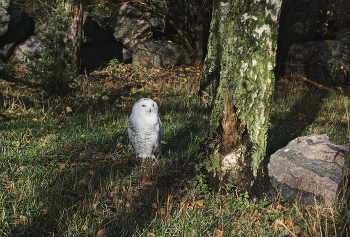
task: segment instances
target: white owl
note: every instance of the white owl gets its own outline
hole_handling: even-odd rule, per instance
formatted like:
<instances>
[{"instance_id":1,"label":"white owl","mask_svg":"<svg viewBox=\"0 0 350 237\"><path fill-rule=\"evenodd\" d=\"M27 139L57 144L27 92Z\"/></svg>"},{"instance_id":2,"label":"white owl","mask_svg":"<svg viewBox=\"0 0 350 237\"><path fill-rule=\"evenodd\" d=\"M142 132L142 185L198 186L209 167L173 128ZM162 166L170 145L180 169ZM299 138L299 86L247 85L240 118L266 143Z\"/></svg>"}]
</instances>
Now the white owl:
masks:
<instances>
[{"instance_id":1,"label":"white owl","mask_svg":"<svg viewBox=\"0 0 350 237\"><path fill-rule=\"evenodd\" d=\"M131 116L130 115L128 122L128 132L129 140L134 149L137 158L155 158L155 152L158 148L160 150L162 134L162 124L160 119L158 116L158 107L157 103L153 100L148 98L142 98L133 105Z\"/></svg>"}]
</instances>

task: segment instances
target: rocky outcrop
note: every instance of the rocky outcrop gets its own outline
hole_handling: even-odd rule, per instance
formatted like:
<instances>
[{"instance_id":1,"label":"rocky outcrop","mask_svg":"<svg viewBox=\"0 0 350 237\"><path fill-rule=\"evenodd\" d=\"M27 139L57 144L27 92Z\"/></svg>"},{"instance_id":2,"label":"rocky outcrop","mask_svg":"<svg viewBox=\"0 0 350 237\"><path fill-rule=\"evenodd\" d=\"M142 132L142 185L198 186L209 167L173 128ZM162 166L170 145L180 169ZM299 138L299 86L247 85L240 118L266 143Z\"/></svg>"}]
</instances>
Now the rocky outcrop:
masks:
<instances>
[{"instance_id":1,"label":"rocky outcrop","mask_svg":"<svg viewBox=\"0 0 350 237\"><path fill-rule=\"evenodd\" d=\"M0 36L4 35L8 29L8 27L10 20L10 16L6 10L5 8L1 7L0 8Z\"/></svg>"},{"instance_id":2,"label":"rocky outcrop","mask_svg":"<svg viewBox=\"0 0 350 237\"><path fill-rule=\"evenodd\" d=\"M337 193L341 187L343 176L343 170L347 169L346 160L349 147L331 144L327 135L322 135L314 135L299 137L293 140L285 147L271 155L268 167L268 173L272 184L275 188L283 197L300 200L302 203L313 204L313 202L331 204L337 197Z\"/></svg>"},{"instance_id":3,"label":"rocky outcrop","mask_svg":"<svg viewBox=\"0 0 350 237\"><path fill-rule=\"evenodd\" d=\"M347 80L349 76L350 68L349 60L350 56L350 44L335 40L328 40L324 41L321 41L298 43L293 44L290 46L286 73L292 75L297 75L306 77L320 83L327 82L338 82L342 80ZM347 34L343 34L345 38Z\"/></svg>"},{"instance_id":4,"label":"rocky outcrop","mask_svg":"<svg viewBox=\"0 0 350 237\"><path fill-rule=\"evenodd\" d=\"M25 41L17 46L14 51L12 56L11 61L18 61L24 63L27 61L26 58L28 54L32 55L33 57L40 58L44 52L45 48L45 42L47 41L46 37L42 35L37 35L39 36L32 36L30 37Z\"/></svg>"},{"instance_id":5,"label":"rocky outcrop","mask_svg":"<svg viewBox=\"0 0 350 237\"><path fill-rule=\"evenodd\" d=\"M139 41L151 38L153 34L152 31L152 27L151 23L144 18L144 14L136 8L131 5L130 3L126 2L121 5L119 9L114 9L115 14L112 15L111 20L111 25L113 34L116 40L122 42L125 47L132 51L134 47Z\"/></svg>"},{"instance_id":6,"label":"rocky outcrop","mask_svg":"<svg viewBox=\"0 0 350 237\"><path fill-rule=\"evenodd\" d=\"M18 7L14 7L10 6L8 9L8 13L9 13L11 18L9 24L8 30L0 38L0 59L7 61L11 56L15 47L20 43L26 40L29 36L33 35L34 31L34 21L27 14L22 12L22 10Z\"/></svg>"},{"instance_id":7,"label":"rocky outcrop","mask_svg":"<svg viewBox=\"0 0 350 237\"><path fill-rule=\"evenodd\" d=\"M349 56L346 52L340 60L340 54L330 56L332 45L340 45L350 48L350 42L343 41L339 35L342 30L346 38L349 32L343 31L344 28L349 25L350 18L345 16L344 13L350 10L350 1L329 1L327 0L323 2L315 0L308 1L300 0L284 0L280 17L276 73L283 77L286 76L304 76L319 83L329 82L333 84L336 82L350 79ZM310 54L307 60L300 60L294 61L295 56L302 54L306 56L306 52ZM325 50L326 55L324 57L322 50ZM310 48L318 51L310 52Z\"/></svg>"},{"instance_id":8,"label":"rocky outcrop","mask_svg":"<svg viewBox=\"0 0 350 237\"><path fill-rule=\"evenodd\" d=\"M169 41L165 41L159 40L158 41L152 40L147 40L141 42L136 45L133 51L132 57L133 65L149 67L153 67L160 68L177 66L184 62L190 63L190 59L186 52L180 46Z\"/></svg>"},{"instance_id":9,"label":"rocky outcrop","mask_svg":"<svg viewBox=\"0 0 350 237\"><path fill-rule=\"evenodd\" d=\"M114 59L118 59L118 61L123 63L131 61L131 56L124 55L125 48L122 43L115 40L111 31L109 27L105 27L106 25L103 21L103 16L96 15L91 13L86 16L83 27L85 40L81 48L81 65L82 69L93 70L98 68L102 66L106 66L110 60Z\"/></svg>"}]
</instances>

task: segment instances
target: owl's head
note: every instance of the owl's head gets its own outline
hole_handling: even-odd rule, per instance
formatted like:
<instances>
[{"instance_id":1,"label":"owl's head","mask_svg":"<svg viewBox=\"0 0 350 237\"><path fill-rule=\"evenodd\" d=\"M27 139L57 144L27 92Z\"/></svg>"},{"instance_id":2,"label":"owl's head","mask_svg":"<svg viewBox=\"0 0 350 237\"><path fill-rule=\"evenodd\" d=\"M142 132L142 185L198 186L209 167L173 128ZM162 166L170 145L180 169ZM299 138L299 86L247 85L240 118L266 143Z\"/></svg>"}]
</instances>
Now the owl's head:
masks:
<instances>
[{"instance_id":1,"label":"owl's head","mask_svg":"<svg viewBox=\"0 0 350 237\"><path fill-rule=\"evenodd\" d=\"M154 114L158 115L158 107L157 103L153 100L149 98L141 98L135 103L132 109L132 113L135 114Z\"/></svg>"}]
</instances>

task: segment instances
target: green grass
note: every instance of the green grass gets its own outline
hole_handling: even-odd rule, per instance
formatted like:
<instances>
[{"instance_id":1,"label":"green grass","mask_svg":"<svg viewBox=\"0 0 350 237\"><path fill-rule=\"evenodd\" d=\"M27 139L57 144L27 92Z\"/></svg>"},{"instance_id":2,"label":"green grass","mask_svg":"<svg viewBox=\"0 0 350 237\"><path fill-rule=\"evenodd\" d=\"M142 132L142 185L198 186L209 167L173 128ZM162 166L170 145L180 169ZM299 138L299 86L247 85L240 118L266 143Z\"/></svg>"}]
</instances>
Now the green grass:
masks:
<instances>
[{"instance_id":1,"label":"green grass","mask_svg":"<svg viewBox=\"0 0 350 237\"><path fill-rule=\"evenodd\" d=\"M195 170L195 162L200 150L201 143L206 137L211 107L199 102L196 95L199 83L199 70L194 68L166 70L146 69L120 65L81 77L75 81L76 88L73 94L62 99L50 99L45 97L39 87L29 79L19 75L3 76L0 82L0 236L96 236L99 230L109 231L110 236L212 236L223 231L224 236L298 236L298 228L301 227L301 236L340 236L342 230L345 237L348 218L341 203L332 207L306 206L277 197L258 200L245 196L237 196L228 186L225 192L215 194L206 189L205 181ZM269 138L269 152L275 151L297 136L315 133L327 133L333 142L344 144L348 142L346 122L341 122L345 112L344 97L308 87L299 82L281 81L276 86L275 104L272 116ZM161 158L154 162L140 163L132 158L132 149L127 140L127 122L133 102L143 96L153 97L159 103L164 132Z\"/></svg>"}]
</instances>

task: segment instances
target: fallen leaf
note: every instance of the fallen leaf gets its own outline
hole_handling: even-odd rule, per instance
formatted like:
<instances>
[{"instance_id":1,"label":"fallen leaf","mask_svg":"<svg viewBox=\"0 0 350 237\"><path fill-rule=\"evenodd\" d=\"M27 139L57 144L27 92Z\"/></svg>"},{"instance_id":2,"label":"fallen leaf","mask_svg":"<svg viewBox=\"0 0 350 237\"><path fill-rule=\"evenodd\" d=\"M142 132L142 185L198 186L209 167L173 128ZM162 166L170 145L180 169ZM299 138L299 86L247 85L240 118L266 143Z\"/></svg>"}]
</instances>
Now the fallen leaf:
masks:
<instances>
[{"instance_id":1,"label":"fallen leaf","mask_svg":"<svg viewBox=\"0 0 350 237\"><path fill-rule=\"evenodd\" d=\"M157 214L161 216L165 216L166 215L166 211L165 208L162 207L158 208L157 213Z\"/></svg>"},{"instance_id":2,"label":"fallen leaf","mask_svg":"<svg viewBox=\"0 0 350 237\"><path fill-rule=\"evenodd\" d=\"M301 236L302 232L302 228L299 226L295 226L293 229L294 234L297 236Z\"/></svg>"},{"instance_id":3,"label":"fallen leaf","mask_svg":"<svg viewBox=\"0 0 350 237\"><path fill-rule=\"evenodd\" d=\"M108 237L109 236L109 232L107 230L103 229L102 229L98 231L95 237Z\"/></svg>"},{"instance_id":4,"label":"fallen leaf","mask_svg":"<svg viewBox=\"0 0 350 237\"><path fill-rule=\"evenodd\" d=\"M194 203L196 203L196 205L200 206L198 207L203 207L204 205L204 204L203 200L198 200Z\"/></svg>"},{"instance_id":5,"label":"fallen leaf","mask_svg":"<svg viewBox=\"0 0 350 237\"><path fill-rule=\"evenodd\" d=\"M13 189L15 187L15 183L13 182L5 184L2 186L6 189Z\"/></svg>"},{"instance_id":6,"label":"fallen leaf","mask_svg":"<svg viewBox=\"0 0 350 237\"><path fill-rule=\"evenodd\" d=\"M221 224L218 224L217 227L214 232L214 237L222 237L223 235L223 231L221 229Z\"/></svg>"},{"instance_id":7,"label":"fallen leaf","mask_svg":"<svg viewBox=\"0 0 350 237\"><path fill-rule=\"evenodd\" d=\"M235 232L240 232L242 229L242 224L239 222L234 222L233 224L233 228Z\"/></svg>"},{"instance_id":8,"label":"fallen leaf","mask_svg":"<svg viewBox=\"0 0 350 237\"><path fill-rule=\"evenodd\" d=\"M273 227L275 231L283 231L284 228L283 227L284 224L283 223L280 219L276 219L274 222Z\"/></svg>"},{"instance_id":9,"label":"fallen leaf","mask_svg":"<svg viewBox=\"0 0 350 237\"><path fill-rule=\"evenodd\" d=\"M346 123L350 121L350 119L348 115L346 114L344 114L341 119L341 122Z\"/></svg>"},{"instance_id":10,"label":"fallen leaf","mask_svg":"<svg viewBox=\"0 0 350 237\"><path fill-rule=\"evenodd\" d=\"M130 202L126 202L125 207L126 209L130 209L131 207L131 206Z\"/></svg>"},{"instance_id":11,"label":"fallen leaf","mask_svg":"<svg viewBox=\"0 0 350 237\"><path fill-rule=\"evenodd\" d=\"M284 225L289 229L293 228L294 224L292 220L288 219L284 221Z\"/></svg>"},{"instance_id":12,"label":"fallen leaf","mask_svg":"<svg viewBox=\"0 0 350 237\"><path fill-rule=\"evenodd\" d=\"M185 208L185 210L189 208L190 206L190 202L186 202L183 207L184 210Z\"/></svg>"}]
</instances>

